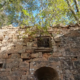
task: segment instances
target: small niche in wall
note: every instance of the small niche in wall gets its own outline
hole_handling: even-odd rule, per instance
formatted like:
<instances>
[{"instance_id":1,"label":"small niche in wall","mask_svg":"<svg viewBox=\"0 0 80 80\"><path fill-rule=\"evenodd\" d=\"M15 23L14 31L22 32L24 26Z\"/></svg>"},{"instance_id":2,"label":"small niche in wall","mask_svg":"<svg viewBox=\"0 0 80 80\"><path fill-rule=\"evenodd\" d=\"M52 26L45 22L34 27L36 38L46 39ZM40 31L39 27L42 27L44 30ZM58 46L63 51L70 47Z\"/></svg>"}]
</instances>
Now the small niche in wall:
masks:
<instances>
[{"instance_id":1,"label":"small niche in wall","mask_svg":"<svg viewBox=\"0 0 80 80\"><path fill-rule=\"evenodd\" d=\"M13 54L9 53L8 56L8 58L11 58L11 55Z\"/></svg>"},{"instance_id":2,"label":"small niche in wall","mask_svg":"<svg viewBox=\"0 0 80 80\"><path fill-rule=\"evenodd\" d=\"M30 59L25 58L21 59L24 61L22 62L30 60Z\"/></svg>"},{"instance_id":3,"label":"small niche in wall","mask_svg":"<svg viewBox=\"0 0 80 80\"><path fill-rule=\"evenodd\" d=\"M37 47L38 45L37 49L34 50L34 52L40 52L45 53L46 52L47 53L52 52L52 46L51 37L49 36L40 36L42 37L37 37Z\"/></svg>"},{"instance_id":4,"label":"small niche in wall","mask_svg":"<svg viewBox=\"0 0 80 80\"><path fill-rule=\"evenodd\" d=\"M38 37L37 39L37 43L38 47L50 47L50 37L42 36L44 37Z\"/></svg>"},{"instance_id":5,"label":"small niche in wall","mask_svg":"<svg viewBox=\"0 0 80 80\"><path fill-rule=\"evenodd\" d=\"M76 56L73 58L77 59L79 57Z\"/></svg>"},{"instance_id":6,"label":"small niche in wall","mask_svg":"<svg viewBox=\"0 0 80 80\"><path fill-rule=\"evenodd\" d=\"M3 63L0 63L0 70L3 66Z\"/></svg>"}]
</instances>

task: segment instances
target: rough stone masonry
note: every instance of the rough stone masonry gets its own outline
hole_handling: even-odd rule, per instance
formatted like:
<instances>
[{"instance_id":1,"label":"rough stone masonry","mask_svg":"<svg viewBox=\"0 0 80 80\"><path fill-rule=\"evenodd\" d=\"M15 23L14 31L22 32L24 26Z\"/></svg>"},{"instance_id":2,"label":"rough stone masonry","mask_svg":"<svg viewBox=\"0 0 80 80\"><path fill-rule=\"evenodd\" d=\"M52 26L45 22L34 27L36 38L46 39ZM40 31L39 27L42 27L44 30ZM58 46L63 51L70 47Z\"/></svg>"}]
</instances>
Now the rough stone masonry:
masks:
<instances>
[{"instance_id":1,"label":"rough stone masonry","mask_svg":"<svg viewBox=\"0 0 80 80\"><path fill-rule=\"evenodd\" d=\"M80 80L80 27L79 27L76 25L64 27L51 27L48 29L49 33L53 35L54 36L48 35L43 35L42 34L41 39L38 34L33 38L31 39L29 35L24 35L27 37L23 37L25 31L27 27L22 28L20 27L12 27L11 25L9 26L2 27L2 29L0 29L0 80Z\"/></svg>"}]
</instances>

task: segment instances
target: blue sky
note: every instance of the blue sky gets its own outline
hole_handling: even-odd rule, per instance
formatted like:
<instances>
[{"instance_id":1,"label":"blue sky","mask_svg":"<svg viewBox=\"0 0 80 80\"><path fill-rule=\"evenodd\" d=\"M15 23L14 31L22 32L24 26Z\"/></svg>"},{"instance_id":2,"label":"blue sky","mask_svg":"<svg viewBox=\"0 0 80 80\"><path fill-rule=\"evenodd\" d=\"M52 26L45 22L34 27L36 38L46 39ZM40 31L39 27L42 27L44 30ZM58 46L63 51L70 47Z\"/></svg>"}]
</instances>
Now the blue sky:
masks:
<instances>
[{"instance_id":1,"label":"blue sky","mask_svg":"<svg viewBox=\"0 0 80 80\"><path fill-rule=\"evenodd\" d=\"M36 3L35 5L40 8L38 9L32 10L32 12L34 17L42 10L42 6L46 6L45 5L43 2L44 5L41 6L41 2L40 4L39 0L36 0L33 2ZM28 9L28 7L30 7L28 4L24 2L24 4L22 6L25 8L23 9ZM68 16L64 17L63 17L59 20L70 20ZM20 20L21 18L20 19L21 13L22 12L16 13L15 11L16 15L15 13L16 16L18 13L19 17L16 19ZM14 27L18 26L17 22L16 24L14 23L13 22L13 26L16 26ZM38 23L39 19L36 19L36 23ZM6 12L7 15L11 14L9 13L11 12ZM32 8L34 4L32 4L31 6ZM68 22L65 23L68 24ZM76 8L75 11L76 13ZM43 0L45 1L47 0ZM11 4L10 6L12 6ZM72 3L72 5L73 5L73 4ZM74 7L75 7L75 6L74 5ZM45 19L44 20L45 22ZM54 21L55 21L55 20L54 19Z\"/></svg>"}]
</instances>

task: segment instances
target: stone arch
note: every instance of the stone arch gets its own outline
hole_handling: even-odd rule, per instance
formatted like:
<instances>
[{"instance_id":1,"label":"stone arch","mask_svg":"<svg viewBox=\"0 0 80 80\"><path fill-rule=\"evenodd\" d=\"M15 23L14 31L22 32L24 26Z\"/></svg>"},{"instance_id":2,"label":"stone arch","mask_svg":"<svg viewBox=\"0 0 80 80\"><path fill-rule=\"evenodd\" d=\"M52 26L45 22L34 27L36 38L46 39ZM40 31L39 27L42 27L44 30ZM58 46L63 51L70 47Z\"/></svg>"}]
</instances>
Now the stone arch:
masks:
<instances>
[{"instance_id":1,"label":"stone arch","mask_svg":"<svg viewBox=\"0 0 80 80\"><path fill-rule=\"evenodd\" d=\"M38 69L37 69L34 74L35 78L35 80L60 80L58 78L58 74L56 70L50 67L42 67Z\"/></svg>"}]
</instances>

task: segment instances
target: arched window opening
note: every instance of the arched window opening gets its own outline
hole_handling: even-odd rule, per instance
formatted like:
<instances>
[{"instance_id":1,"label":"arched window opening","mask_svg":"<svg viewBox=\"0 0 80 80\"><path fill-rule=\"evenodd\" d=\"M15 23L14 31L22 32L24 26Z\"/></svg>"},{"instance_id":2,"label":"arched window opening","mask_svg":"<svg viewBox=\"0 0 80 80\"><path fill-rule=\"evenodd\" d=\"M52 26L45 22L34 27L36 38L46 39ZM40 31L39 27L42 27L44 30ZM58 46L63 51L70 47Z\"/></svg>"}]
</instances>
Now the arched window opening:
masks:
<instances>
[{"instance_id":1,"label":"arched window opening","mask_svg":"<svg viewBox=\"0 0 80 80\"><path fill-rule=\"evenodd\" d=\"M60 80L58 79L58 75L57 71L50 67L42 67L38 69L37 69L34 74L36 80Z\"/></svg>"}]
</instances>

